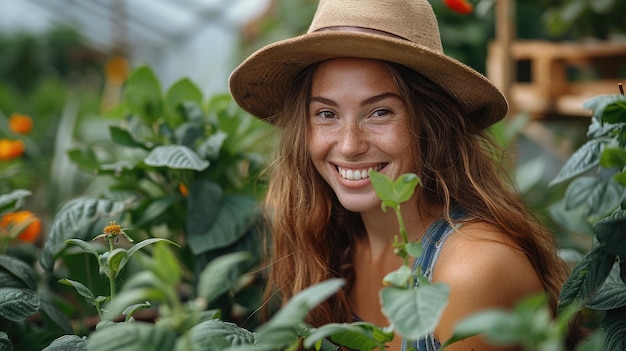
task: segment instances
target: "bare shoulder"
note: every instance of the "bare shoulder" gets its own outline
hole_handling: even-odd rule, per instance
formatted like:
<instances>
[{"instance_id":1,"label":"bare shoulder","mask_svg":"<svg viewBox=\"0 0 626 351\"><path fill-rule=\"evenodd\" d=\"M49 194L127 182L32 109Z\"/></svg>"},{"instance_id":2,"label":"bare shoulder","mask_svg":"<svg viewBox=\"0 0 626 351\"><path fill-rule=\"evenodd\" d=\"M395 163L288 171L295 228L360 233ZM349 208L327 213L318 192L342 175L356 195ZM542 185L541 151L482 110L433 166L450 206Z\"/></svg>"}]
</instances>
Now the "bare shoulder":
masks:
<instances>
[{"instance_id":1,"label":"bare shoulder","mask_svg":"<svg viewBox=\"0 0 626 351\"><path fill-rule=\"evenodd\" d=\"M449 237L442 249L433 273L433 281L442 281L450 286L450 295L448 304L436 332L436 336L441 340L445 340L451 336L454 326L465 317L482 310L493 308L511 308L523 298L543 291L542 285L528 257L506 234L487 224L479 222L470 222L465 224ZM467 340L469 344L475 343L481 350L491 350L477 338L473 340Z\"/></svg>"}]
</instances>

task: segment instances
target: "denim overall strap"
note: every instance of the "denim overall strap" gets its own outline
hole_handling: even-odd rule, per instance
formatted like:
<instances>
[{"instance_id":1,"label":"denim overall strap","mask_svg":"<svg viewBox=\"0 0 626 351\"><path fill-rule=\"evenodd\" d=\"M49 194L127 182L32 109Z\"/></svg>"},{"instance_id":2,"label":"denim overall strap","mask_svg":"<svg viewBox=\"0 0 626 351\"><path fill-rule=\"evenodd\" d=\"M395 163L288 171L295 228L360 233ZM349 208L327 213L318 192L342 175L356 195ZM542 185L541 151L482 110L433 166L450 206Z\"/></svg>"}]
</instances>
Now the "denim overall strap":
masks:
<instances>
[{"instance_id":1,"label":"denim overall strap","mask_svg":"<svg viewBox=\"0 0 626 351\"><path fill-rule=\"evenodd\" d=\"M446 240L460 225L457 222L453 228L445 219L438 219L428 227L422 239L422 255L416 259L413 268L413 273L419 269L424 276L431 282L432 280L432 273L439 254ZM432 332L412 345L417 351L437 351L440 347L440 342L435 338ZM466 212L463 209L454 207L450 213L450 217L454 222L466 216ZM401 351L406 351L408 348L407 340L403 339ZM419 284L416 281L416 286Z\"/></svg>"}]
</instances>

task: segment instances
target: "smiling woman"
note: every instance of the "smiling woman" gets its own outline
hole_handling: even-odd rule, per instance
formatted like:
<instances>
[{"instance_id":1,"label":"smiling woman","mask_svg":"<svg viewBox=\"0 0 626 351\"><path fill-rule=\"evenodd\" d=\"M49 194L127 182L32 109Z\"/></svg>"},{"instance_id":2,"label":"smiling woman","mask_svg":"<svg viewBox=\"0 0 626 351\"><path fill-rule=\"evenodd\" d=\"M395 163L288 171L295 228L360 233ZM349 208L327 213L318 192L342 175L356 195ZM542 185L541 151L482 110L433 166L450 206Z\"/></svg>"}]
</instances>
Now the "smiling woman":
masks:
<instances>
[{"instance_id":1,"label":"smiling woman","mask_svg":"<svg viewBox=\"0 0 626 351\"><path fill-rule=\"evenodd\" d=\"M384 326L390 323L381 310L379 294L384 276L404 263L394 252L394 237L400 230L395 214L381 210L381 202L371 184L369 171L375 170L393 180L407 173L417 173L423 185L400 209L409 241L422 242L425 254L417 258L414 268L432 282L443 282L451 288L448 303L435 329L418 341L404 340L400 334L388 345L390 350L435 350L452 335L453 327L468 315L490 308L510 308L523 298L545 291L552 309L556 308L559 290L566 275L566 266L559 260L552 235L535 223L518 194L503 179L495 147L485 129L505 116L508 105L500 92L479 73L443 54L436 20L427 0L360 1L352 0L321 0L308 34L269 45L250 56L231 74L230 85L234 99L247 111L283 129L276 161L272 165L265 207L272 246L267 297L279 295L284 303L309 286L336 276L347 281L344 289L310 313L308 321L315 326L360 320ZM477 335L450 346L446 350L518 350L490 344Z\"/></svg>"}]
</instances>

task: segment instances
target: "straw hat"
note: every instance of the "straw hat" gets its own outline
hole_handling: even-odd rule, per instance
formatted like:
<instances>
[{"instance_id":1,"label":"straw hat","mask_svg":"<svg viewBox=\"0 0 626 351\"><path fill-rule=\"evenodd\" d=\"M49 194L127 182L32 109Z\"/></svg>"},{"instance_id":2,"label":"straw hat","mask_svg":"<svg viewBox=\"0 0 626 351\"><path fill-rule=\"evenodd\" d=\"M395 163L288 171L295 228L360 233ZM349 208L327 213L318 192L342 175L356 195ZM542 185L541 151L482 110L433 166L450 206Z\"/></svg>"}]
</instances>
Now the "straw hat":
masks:
<instances>
[{"instance_id":1,"label":"straw hat","mask_svg":"<svg viewBox=\"0 0 626 351\"><path fill-rule=\"evenodd\" d=\"M299 73L312 64L332 58L348 57L380 59L400 64L420 73L439 85L460 102L476 126L484 128L503 118L507 111L508 105L501 92L481 74L460 62L443 54L437 21L428 0L320 0L317 10L307 33L296 37L271 44L259 50L250 56L233 71L229 79L230 91L235 101L245 110L264 120L280 111L289 85Z\"/></svg>"}]
</instances>

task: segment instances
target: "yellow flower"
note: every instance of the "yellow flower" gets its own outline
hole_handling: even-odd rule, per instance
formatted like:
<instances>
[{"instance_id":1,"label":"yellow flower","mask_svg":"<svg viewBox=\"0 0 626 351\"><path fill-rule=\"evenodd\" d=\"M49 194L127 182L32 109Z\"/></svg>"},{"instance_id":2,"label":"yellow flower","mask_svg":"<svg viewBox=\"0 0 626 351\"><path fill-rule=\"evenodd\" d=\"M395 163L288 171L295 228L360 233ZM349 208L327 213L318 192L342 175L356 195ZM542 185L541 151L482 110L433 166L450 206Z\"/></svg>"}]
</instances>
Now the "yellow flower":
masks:
<instances>
[{"instance_id":1,"label":"yellow flower","mask_svg":"<svg viewBox=\"0 0 626 351\"><path fill-rule=\"evenodd\" d=\"M24 153L25 147L23 140L0 139L0 161L7 161L19 157Z\"/></svg>"},{"instance_id":2,"label":"yellow flower","mask_svg":"<svg viewBox=\"0 0 626 351\"><path fill-rule=\"evenodd\" d=\"M41 221L31 211L19 211L15 212L6 213L0 221L1 232L10 232L13 227L30 223L24 228L21 231L17 237L18 240L31 243L36 241L41 231Z\"/></svg>"},{"instance_id":3,"label":"yellow flower","mask_svg":"<svg viewBox=\"0 0 626 351\"><path fill-rule=\"evenodd\" d=\"M20 134L28 134L32 129L33 125L33 121L31 117L18 113L13 113L9 119L9 129L15 133Z\"/></svg>"},{"instance_id":4,"label":"yellow flower","mask_svg":"<svg viewBox=\"0 0 626 351\"><path fill-rule=\"evenodd\" d=\"M102 234L98 235L93 239L91 240L97 240L95 239L103 238L110 239L115 238L115 239L117 243L117 236L122 235L130 242L134 242L133 241L124 231L121 227L121 226L115 223L115 221L111 221L108 225L104 227L103 232Z\"/></svg>"}]
</instances>

